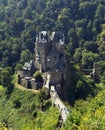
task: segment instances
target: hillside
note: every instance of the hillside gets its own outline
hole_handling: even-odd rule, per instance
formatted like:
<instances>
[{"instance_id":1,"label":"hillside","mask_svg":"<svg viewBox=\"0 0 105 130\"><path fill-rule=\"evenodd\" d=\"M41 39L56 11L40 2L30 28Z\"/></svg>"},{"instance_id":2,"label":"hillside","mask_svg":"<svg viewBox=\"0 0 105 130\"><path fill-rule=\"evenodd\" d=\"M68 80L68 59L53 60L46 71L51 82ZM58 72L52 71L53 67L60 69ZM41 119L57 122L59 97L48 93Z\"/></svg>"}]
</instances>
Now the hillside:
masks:
<instances>
[{"instance_id":1,"label":"hillside","mask_svg":"<svg viewBox=\"0 0 105 130\"><path fill-rule=\"evenodd\" d=\"M57 109L56 108L52 108L52 105L50 100L46 100L45 97L42 99L42 95L37 93L37 94L27 91L22 91L18 89L14 88L13 89L9 95L7 89L0 86L0 130L4 128L3 127L1 124L1 123L9 129L20 130L32 130L32 129L36 130L41 129L46 130L46 129L50 130L55 130L57 127L57 125L59 117L59 113ZM43 111L42 108L42 104L41 100L44 100L43 101Z\"/></svg>"},{"instance_id":2,"label":"hillside","mask_svg":"<svg viewBox=\"0 0 105 130\"><path fill-rule=\"evenodd\" d=\"M104 130L105 128L105 100L104 101L105 97L105 85L100 84L100 86L98 83L98 87L102 89L103 90L99 92L95 98L91 98L89 97L85 100L79 100L75 102L75 105L72 110L69 116L67 121L61 130L71 130L69 129L74 130Z\"/></svg>"},{"instance_id":3,"label":"hillside","mask_svg":"<svg viewBox=\"0 0 105 130\"><path fill-rule=\"evenodd\" d=\"M36 36L38 36L39 31L48 31L46 32L61 31L64 36L64 45L65 51L64 51L67 65L67 77L63 84L62 93L61 98L70 110L70 113L68 117L67 122L59 130L80 130L84 129L89 130L105 130L105 109L105 104L104 100L105 96L105 54L105 0L14 0L0 0L0 86L0 128L19 130L55 130L58 126L60 113L56 107L52 108L51 102L48 98L45 91L42 89L36 93L36 92L16 88L15 84L17 81L13 82L14 74L16 74L18 70L22 70L22 68L25 62L29 62L30 60L35 59L34 51ZM98 78L94 79L91 74L94 74L94 63L98 64L97 65ZM90 72L89 74L85 74L83 70Z\"/></svg>"}]
</instances>

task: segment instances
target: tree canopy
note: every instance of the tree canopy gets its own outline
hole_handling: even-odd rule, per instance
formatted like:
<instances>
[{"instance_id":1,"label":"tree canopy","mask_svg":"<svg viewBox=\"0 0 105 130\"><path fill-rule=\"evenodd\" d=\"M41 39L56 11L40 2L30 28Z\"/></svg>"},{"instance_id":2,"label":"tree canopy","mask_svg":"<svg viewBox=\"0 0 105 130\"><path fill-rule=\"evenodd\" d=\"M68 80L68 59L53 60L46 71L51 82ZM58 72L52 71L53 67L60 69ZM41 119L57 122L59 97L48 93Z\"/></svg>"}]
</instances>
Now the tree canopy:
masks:
<instances>
[{"instance_id":1,"label":"tree canopy","mask_svg":"<svg viewBox=\"0 0 105 130\"><path fill-rule=\"evenodd\" d=\"M80 48L82 51L87 50L90 52L95 53L94 55L98 54L101 58L101 59L105 59L104 55L103 57L104 51L104 38L105 26L104 28L105 21L105 17L104 19L105 13L105 8L104 6L105 2L101 0L84 0L86 1L78 0L75 1L71 0L70 1L64 0L53 1L49 0L26 0L18 1L4 0L6 1L0 0L0 55L0 65L1 67L10 66L15 67L17 63L18 62L22 63L24 58L22 59L25 50L28 49L32 54L34 51L34 45L36 34L38 31L45 30L52 30L56 31L58 30L63 32L65 36L65 42L67 46L67 52L70 57L75 57L77 50L75 54L75 49ZM81 64L84 59L83 52L81 52L81 55L79 59ZM87 66L88 67L91 65Z\"/></svg>"}]
</instances>

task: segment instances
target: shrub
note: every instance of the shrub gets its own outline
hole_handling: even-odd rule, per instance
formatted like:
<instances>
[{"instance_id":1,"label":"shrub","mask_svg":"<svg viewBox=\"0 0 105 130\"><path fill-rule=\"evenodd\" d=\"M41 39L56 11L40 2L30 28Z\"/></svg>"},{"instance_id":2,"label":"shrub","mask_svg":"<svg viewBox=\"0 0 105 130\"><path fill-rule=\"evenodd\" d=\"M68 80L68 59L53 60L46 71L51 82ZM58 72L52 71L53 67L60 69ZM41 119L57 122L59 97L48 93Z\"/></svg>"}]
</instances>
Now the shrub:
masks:
<instances>
[{"instance_id":1,"label":"shrub","mask_svg":"<svg viewBox=\"0 0 105 130\"><path fill-rule=\"evenodd\" d=\"M34 79L35 77L36 81L37 82L43 82L43 78L40 72L38 71L36 71L33 76Z\"/></svg>"},{"instance_id":2,"label":"shrub","mask_svg":"<svg viewBox=\"0 0 105 130\"><path fill-rule=\"evenodd\" d=\"M85 86L83 82L80 80L79 79L76 85L75 93L78 99L79 98L82 98L86 95L84 95L85 90Z\"/></svg>"},{"instance_id":3,"label":"shrub","mask_svg":"<svg viewBox=\"0 0 105 130\"><path fill-rule=\"evenodd\" d=\"M21 106L21 101L20 103L19 99L15 99L13 102L13 107L16 108L20 108Z\"/></svg>"}]
</instances>

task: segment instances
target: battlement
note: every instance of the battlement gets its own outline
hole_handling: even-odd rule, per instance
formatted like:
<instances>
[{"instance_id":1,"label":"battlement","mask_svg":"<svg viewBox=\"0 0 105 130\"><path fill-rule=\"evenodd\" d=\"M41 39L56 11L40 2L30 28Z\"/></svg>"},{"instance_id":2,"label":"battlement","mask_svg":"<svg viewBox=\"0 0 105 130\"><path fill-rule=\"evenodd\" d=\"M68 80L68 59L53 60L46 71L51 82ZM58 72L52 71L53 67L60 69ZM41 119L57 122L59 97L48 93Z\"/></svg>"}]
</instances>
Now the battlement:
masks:
<instances>
[{"instance_id":1,"label":"battlement","mask_svg":"<svg viewBox=\"0 0 105 130\"><path fill-rule=\"evenodd\" d=\"M64 43L64 34L62 32L58 31L59 32L54 32L54 30L51 34L49 31L42 31L38 33L36 37L36 42L40 44L41 43L46 43L53 42L57 42L61 44L62 46Z\"/></svg>"},{"instance_id":2,"label":"battlement","mask_svg":"<svg viewBox=\"0 0 105 130\"><path fill-rule=\"evenodd\" d=\"M40 44L41 43L48 43L49 41L49 35L47 31L42 31L38 33L36 37L36 42Z\"/></svg>"}]
</instances>

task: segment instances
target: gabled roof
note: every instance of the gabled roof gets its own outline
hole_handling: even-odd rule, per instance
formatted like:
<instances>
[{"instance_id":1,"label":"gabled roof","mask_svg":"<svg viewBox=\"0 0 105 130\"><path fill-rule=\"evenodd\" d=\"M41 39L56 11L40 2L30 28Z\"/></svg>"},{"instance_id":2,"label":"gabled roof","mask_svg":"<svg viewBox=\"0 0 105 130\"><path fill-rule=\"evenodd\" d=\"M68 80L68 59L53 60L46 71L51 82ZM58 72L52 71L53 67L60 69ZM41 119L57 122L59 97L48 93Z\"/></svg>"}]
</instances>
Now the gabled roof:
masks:
<instances>
[{"instance_id":1,"label":"gabled roof","mask_svg":"<svg viewBox=\"0 0 105 130\"><path fill-rule=\"evenodd\" d=\"M23 67L24 70L31 70L31 66L30 63L26 62L25 63Z\"/></svg>"}]
</instances>

